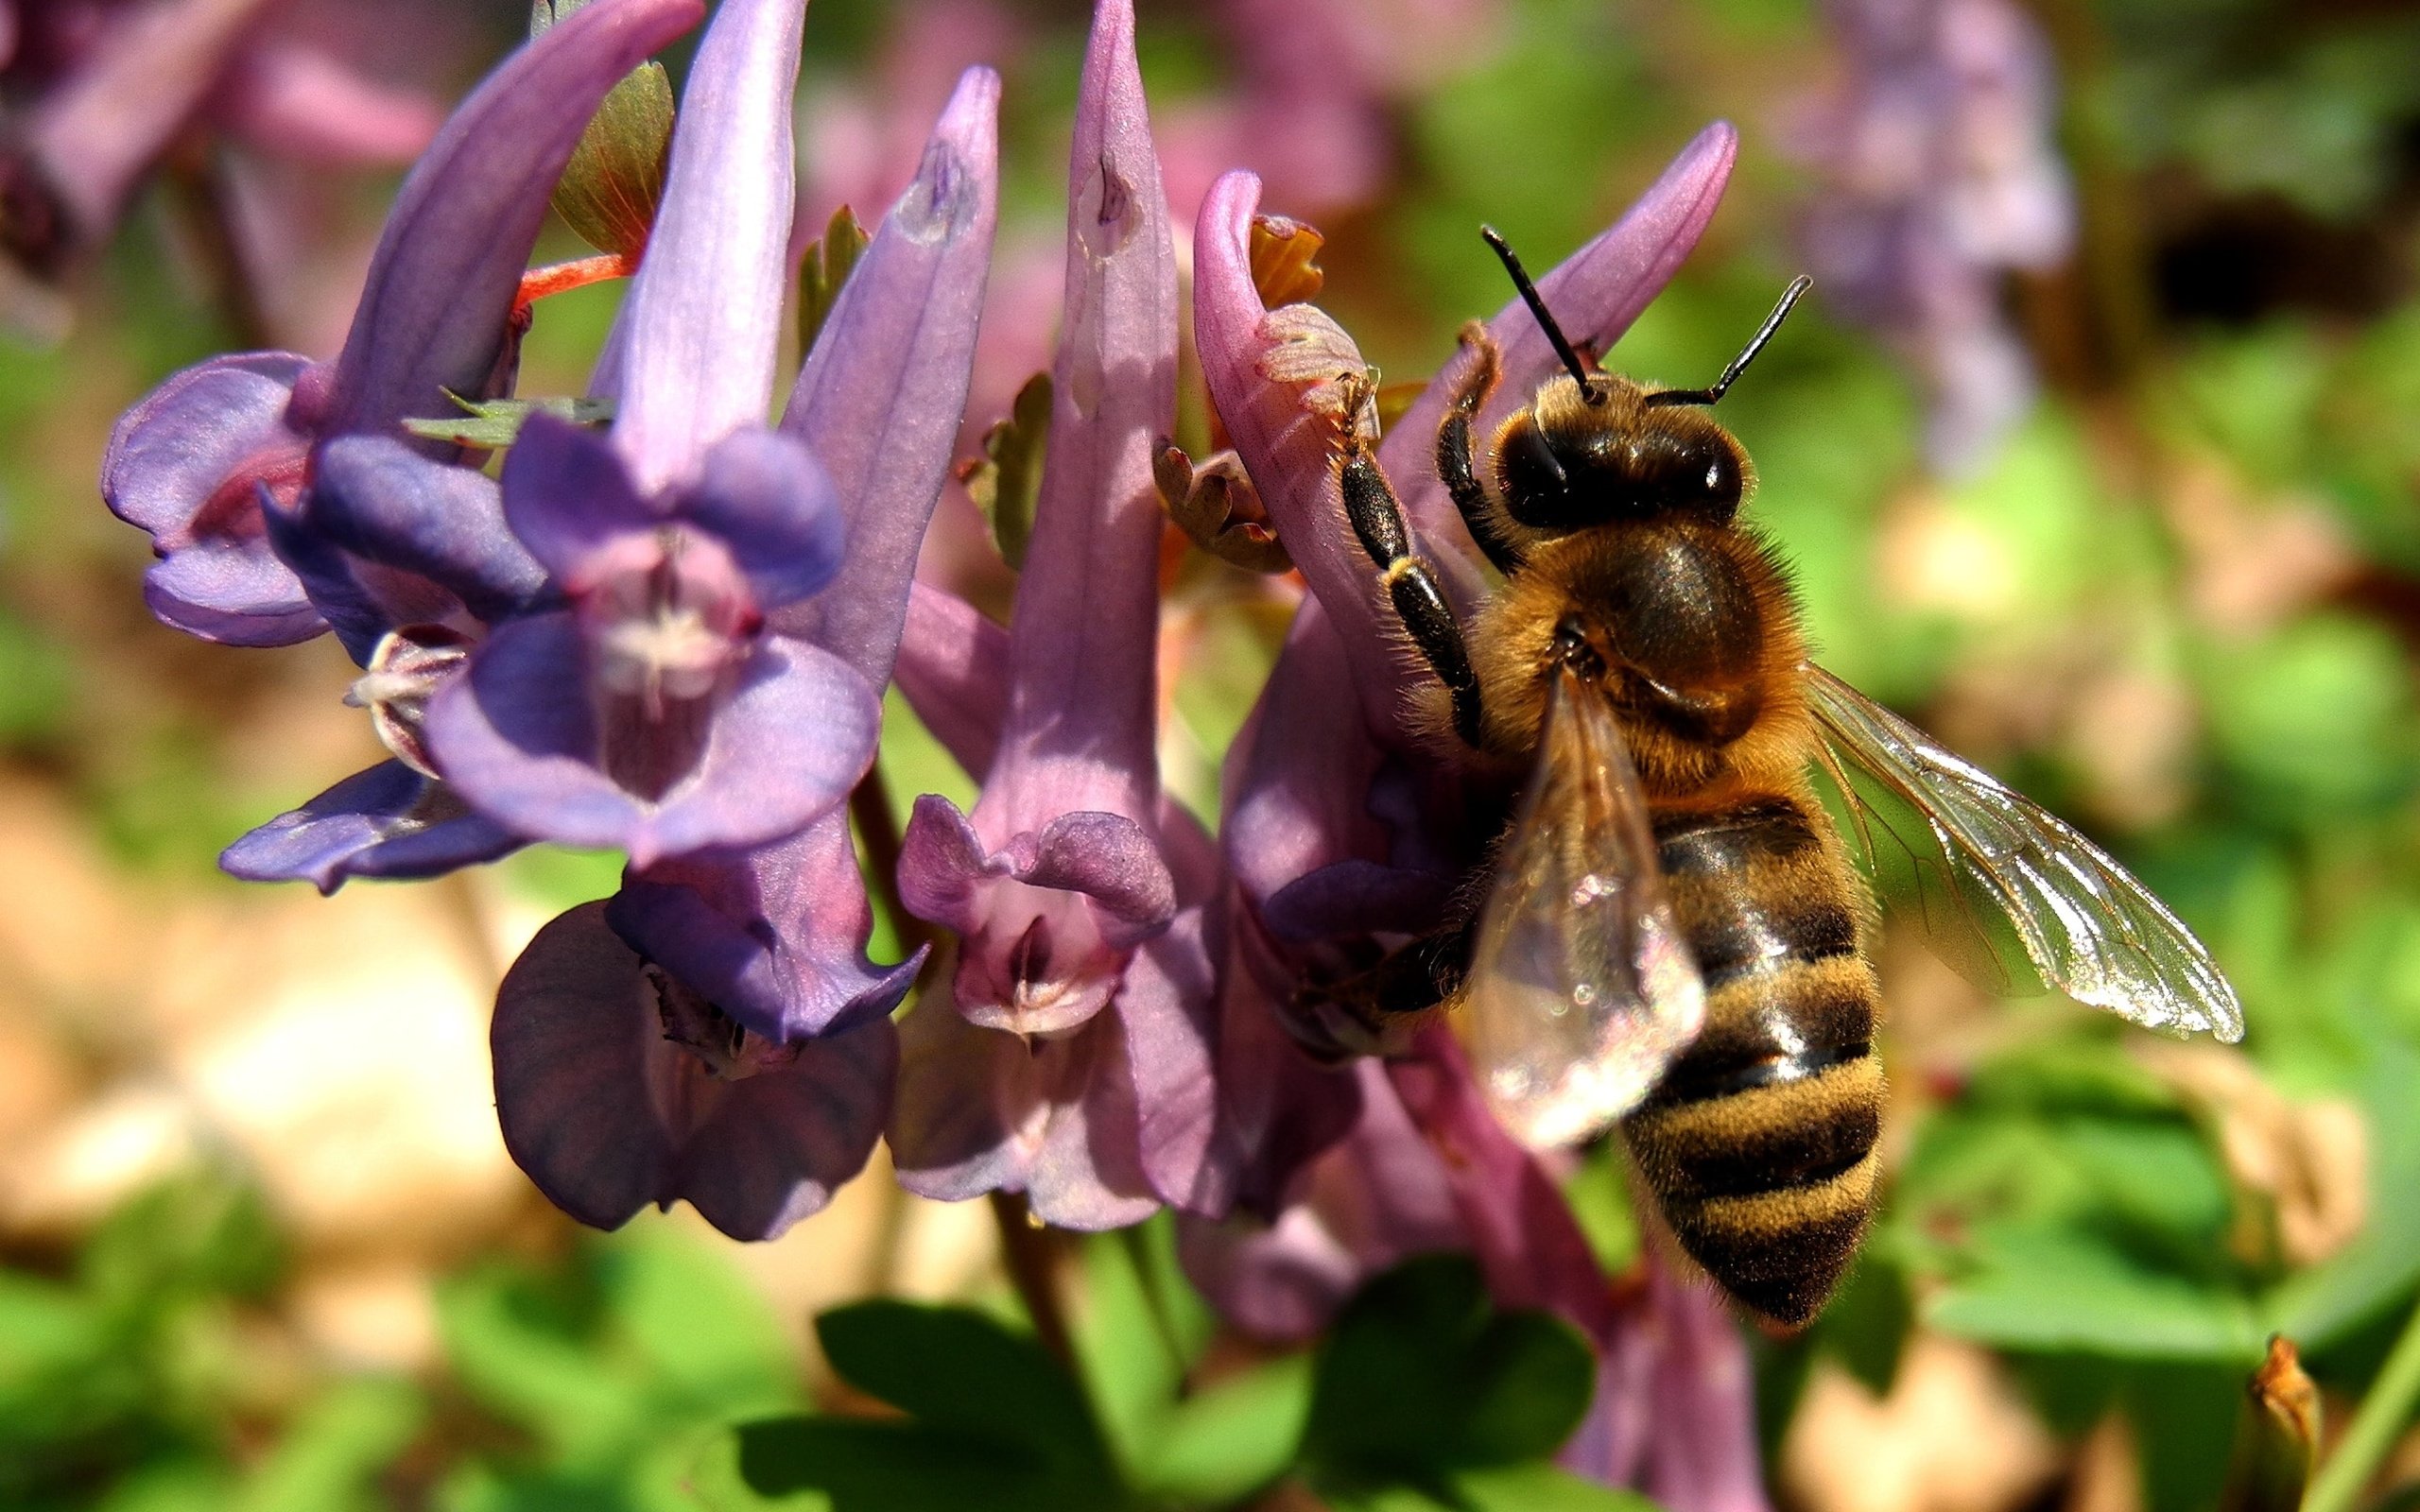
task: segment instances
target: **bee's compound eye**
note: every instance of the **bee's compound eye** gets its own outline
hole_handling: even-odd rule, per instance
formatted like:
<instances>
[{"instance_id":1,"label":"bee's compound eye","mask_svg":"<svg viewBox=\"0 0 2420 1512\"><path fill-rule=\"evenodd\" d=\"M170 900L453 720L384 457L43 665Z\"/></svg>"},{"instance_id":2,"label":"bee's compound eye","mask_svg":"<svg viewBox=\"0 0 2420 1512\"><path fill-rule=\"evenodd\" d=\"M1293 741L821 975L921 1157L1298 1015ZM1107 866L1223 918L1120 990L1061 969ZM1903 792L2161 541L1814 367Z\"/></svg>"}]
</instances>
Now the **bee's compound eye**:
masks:
<instances>
[{"instance_id":1,"label":"bee's compound eye","mask_svg":"<svg viewBox=\"0 0 2420 1512\"><path fill-rule=\"evenodd\" d=\"M1538 426L1524 422L1504 438L1498 459L1498 472L1507 510L1517 522L1535 528L1557 529L1574 525L1569 474Z\"/></svg>"},{"instance_id":2,"label":"bee's compound eye","mask_svg":"<svg viewBox=\"0 0 2420 1512\"><path fill-rule=\"evenodd\" d=\"M1739 460L1733 449L1726 445L1707 448L1702 474L1703 499L1726 514L1737 509L1744 489Z\"/></svg>"}]
</instances>

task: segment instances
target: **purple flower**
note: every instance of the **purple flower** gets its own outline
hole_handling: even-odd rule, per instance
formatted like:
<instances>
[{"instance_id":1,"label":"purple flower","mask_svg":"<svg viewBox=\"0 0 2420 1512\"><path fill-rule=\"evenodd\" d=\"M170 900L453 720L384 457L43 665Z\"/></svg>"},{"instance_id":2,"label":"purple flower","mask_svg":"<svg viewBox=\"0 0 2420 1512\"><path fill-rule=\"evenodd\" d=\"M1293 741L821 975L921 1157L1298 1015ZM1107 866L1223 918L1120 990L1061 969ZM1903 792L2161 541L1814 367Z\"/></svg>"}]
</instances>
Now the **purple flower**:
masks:
<instances>
[{"instance_id":1,"label":"purple flower","mask_svg":"<svg viewBox=\"0 0 2420 1512\"><path fill-rule=\"evenodd\" d=\"M839 568L845 527L825 470L804 443L766 426L779 336L793 179L788 102L795 82L803 0L728 4L704 43L674 140L663 202L621 322L616 415L610 439L543 414L528 419L501 476L505 518L568 602L498 626L428 703L425 732L439 770L472 805L517 833L566 844L624 849L641 870L666 855L752 846L794 833L840 805L872 759L880 718L875 692L855 669L820 646L767 629L767 614L819 592Z\"/></svg>"},{"instance_id":2,"label":"purple flower","mask_svg":"<svg viewBox=\"0 0 2420 1512\"><path fill-rule=\"evenodd\" d=\"M996 75L970 69L937 125L917 176L891 209L842 290L795 386L780 429L808 446L823 466L846 525L847 560L825 591L771 611L767 630L828 650L874 688L889 682L908 609L918 547L946 476L967 386L996 211ZM691 855L630 872L608 912L614 928L636 949L755 1033L781 1043L885 1018L911 985L921 959L881 968L864 954L873 921L843 814L832 813L785 840L735 853Z\"/></svg>"},{"instance_id":3,"label":"purple flower","mask_svg":"<svg viewBox=\"0 0 2420 1512\"><path fill-rule=\"evenodd\" d=\"M622 943L594 902L559 917L533 940L501 985L491 1034L499 1120L508 1151L558 1207L592 1227L614 1228L643 1207L686 1198L721 1231L744 1239L770 1238L825 1205L833 1191L861 1169L872 1151L897 1060L897 1038L886 1021L837 1037L781 1045L739 1028L709 1003Z\"/></svg>"},{"instance_id":4,"label":"purple flower","mask_svg":"<svg viewBox=\"0 0 2420 1512\"><path fill-rule=\"evenodd\" d=\"M1210 1041L1217 989L1203 912L1216 880L1207 836L1162 804L1155 774L1157 563L1162 523L1150 465L1157 441L1172 428L1177 352L1176 272L1170 228L1134 56L1132 5L1107 0L1097 9L1071 149L1063 330L1054 369L1054 410L1040 499L1004 661L1005 689L979 803L969 816L936 796L921 799L906 835L898 881L907 906L960 936L954 1007L934 998L908 1018L900 1092L889 1135L903 1184L927 1195L959 1198L993 1190L1024 1191L1044 1221L1091 1229L1136 1222L1166 1201L1219 1200L1223 1190L1206 1165L1216 1113Z\"/></svg>"},{"instance_id":5,"label":"purple flower","mask_svg":"<svg viewBox=\"0 0 2420 1512\"><path fill-rule=\"evenodd\" d=\"M491 393L509 376L513 350L510 310L551 191L593 105L628 70L697 20L696 0L603 0L511 58L463 104L406 183L389 218L343 352L329 365L278 352L219 357L174 377L120 420L103 466L102 493L113 511L148 531L162 558L146 577L146 597L162 620L207 639L242 644L285 644L333 629L366 673L353 690L398 760L355 776L233 844L221 861L232 874L258 880L306 878L329 891L350 875L422 877L500 855L522 842L517 831L441 785L421 725L427 707L495 623L532 610L552 593L543 567L513 537L493 482L452 464L453 449L403 439L398 422L408 414L441 412L446 392Z\"/></svg>"},{"instance_id":6,"label":"purple flower","mask_svg":"<svg viewBox=\"0 0 2420 1512\"><path fill-rule=\"evenodd\" d=\"M922 960L878 969L864 954L873 919L843 812L834 809L780 840L634 863L614 900L564 916L535 940L500 990L493 1038L500 1118L511 1154L544 1193L583 1222L613 1228L644 1205L686 1198L733 1237L769 1238L817 1208L869 1158L888 1110L900 1043L889 1017ZM630 491L683 475L688 452L709 483L735 440L775 458L804 449L821 463L847 543L845 564L821 593L798 598L772 575L780 560L755 558L756 528L719 530L729 512L704 511L767 610L763 636L843 669L865 690L887 683L907 608L917 544L942 482L966 383L995 211L996 76L972 70L942 114L920 169L866 249L806 361L778 434L753 430L749 407L703 384L676 423L649 423L602 459ZM709 138L741 154L679 156L647 266L683 255L678 217L711 197L681 189L682 162L728 167L731 194L769 193L767 152L787 181L788 78L795 66L802 0L726 0L695 64L681 130L710 118L731 128ZM650 343L647 308L635 296L616 380L630 406L683 369ZM746 323L736 303L683 330L762 329L779 316L777 292ZM755 213L729 204L710 223L720 230ZM724 295L666 284L680 297L717 301ZM735 368L752 374L751 346Z\"/></svg>"},{"instance_id":7,"label":"purple flower","mask_svg":"<svg viewBox=\"0 0 2420 1512\"><path fill-rule=\"evenodd\" d=\"M447 393L489 395L512 358L508 315L548 206L548 196L596 102L634 65L697 23L700 0L600 0L507 60L456 112L406 181L389 218L345 346L332 365L277 352L216 358L173 377L119 421L102 468L102 496L115 513L147 533L161 560L146 577L146 598L162 621L204 639L246 645L287 644L320 634L329 624L296 572L273 548L262 502L308 515L304 495L315 444L346 434L395 435L404 417L445 413Z\"/></svg>"},{"instance_id":8,"label":"purple flower","mask_svg":"<svg viewBox=\"0 0 2420 1512\"><path fill-rule=\"evenodd\" d=\"M2022 9L2002 0L1834 0L1824 8L1845 74L1826 93L1801 102L1793 146L1825 179L1824 193L1808 207L1801 242L1834 307L1882 335L1920 375L1930 404L1926 450L1935 467L1956 472L1978 467L2031 402L2034 381L2023 347L2001 311L2000 283L2007 270L2055 266L2072 249L2074 215L2070 186L2052 142L2052 85L2048 47Z\"/></svg>"}]
</instances>

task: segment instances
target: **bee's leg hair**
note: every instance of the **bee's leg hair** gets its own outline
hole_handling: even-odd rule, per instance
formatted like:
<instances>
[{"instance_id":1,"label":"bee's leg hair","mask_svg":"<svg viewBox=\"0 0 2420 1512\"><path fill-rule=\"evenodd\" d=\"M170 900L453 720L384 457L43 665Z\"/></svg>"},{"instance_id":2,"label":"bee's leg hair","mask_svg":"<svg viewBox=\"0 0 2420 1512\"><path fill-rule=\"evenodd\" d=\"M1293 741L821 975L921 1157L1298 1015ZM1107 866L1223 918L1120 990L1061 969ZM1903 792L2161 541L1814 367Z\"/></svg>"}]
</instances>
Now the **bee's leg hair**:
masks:
<instances>
[{"instance_id":1,"label":"bee's leg hair","mask_svg":"<svg viewBox=\"0 0 2420 1512\"><path fill-rule=\"evenodd\" d=\"M1436 438L1435 469L1477 544L1498 572L1511 573L1521 564L1522 553L1501 527L1502 512L1493 500L1474 463L1472 431L1477 417L1494 392L1501 376L1501 352L1480 321L1471 321L1462 328L1460 343L1475 354L1457 387Z\"/></svg>"},{"instance_id":2,"label":"bee's leg hair","mask_svg":"<svg viewBox=\"0 0 2420 1512\"><path fill-rule=\"evenodd\" d=\"M1340 475L1343 507L1358 540L1379 572L1392 604L1411 640L1451 695L1453 725L1461 741L1475 748L1482 743L1480 691L1461 627L1430 565L1414 554L1399 500L1379 467L1368 438L1356 429L1347 438Z\"/></svg>"}]
</instances>

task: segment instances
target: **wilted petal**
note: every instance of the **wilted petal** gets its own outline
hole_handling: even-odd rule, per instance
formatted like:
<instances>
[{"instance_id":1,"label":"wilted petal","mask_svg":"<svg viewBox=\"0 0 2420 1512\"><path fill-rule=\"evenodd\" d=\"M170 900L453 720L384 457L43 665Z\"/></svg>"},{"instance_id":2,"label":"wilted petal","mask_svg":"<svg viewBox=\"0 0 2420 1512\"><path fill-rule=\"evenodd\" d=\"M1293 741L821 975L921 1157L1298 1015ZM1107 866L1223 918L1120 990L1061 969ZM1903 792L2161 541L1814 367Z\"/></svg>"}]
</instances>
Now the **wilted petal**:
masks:
<instances>
[{"instance_id":1,"label":"wilted petal","mask_svg":"<svg viewBox=\"0 0 2420 1512\"><path fill-rule=\"evenodd\" d=\"M507 318L549 207L549 195L597 105L621 77L699 22L700 0L595 0L511 55L457 110L406 180L388 220L337 367L335 392L321 434L387 430L403 418L448 414L447 393L482 395L507 339Z\"/></svg>"},{"instance_id":2,"label":"wilted petal","mask_svg":"<svg viewBox=\"0 0 2420 1512\"><path fill-rule=\"evenodd\" d=\"M842 803L871 759L879 723L879 703L854 672L817 648L771 636L758 643L714 717L696 764L656 800L625 789L598 765L600 741L584 669L586 651L572 614L551 613L516 620L497 628L459 677L430 700L426 735L441 772L473 804L518 831L567 845L627 850L637 867L695 850L750 846L792 833Z\"/></svg>"},{"instance_id":3,"label":"wilted petal","mask_svg":"<svg viewBox=\"0 0 2420 1512\"><path fill-rule=\"evenodd\" d=\"M428 579L458 596L475 618L492 624L531 608L547 591L545 571L509 528L496 482L473 469L435 461L390 437L339 438L320 450L307 507L310 524L335 544L354 555Z\"/></svg>"},{"instance_id":4,"label":"wilted petal","mask_svg":"<svg viewBox=\"0 0 2420 1512\"><path fill-rule=\"evenodd\" d=\"M465 806L456 795L399 761L389 761L348 778L295 810L259 827L230 845L219 858L222 870L246 881L310 880L324 895L351 878L412 879L438 876L465 866L499 859L526 842Z\"/></svg>"},{"instance_id":5,"label":"wilted petal","mask_svg":"<svg viewBox=\"0 0 2420 1512\"><path fill-rule=\"evenodd\" d=\"M1611 353L1616 342L1668 283L1696 245L1717 208L1737 157L1737 132L1727 123L1718 122L1699 133L1614 225L1535 281L1542 297L1571 341ZM1414 527L1431 546L1451 542L1464 558L1476 552L1432 466L1436 434L1468 358L1459 353L1391 428L1378 455L1398 488ZM1539 384L1561 369L1551 346L1525 305L1516 298L1508 301L1487 325L1503 356L1502 381L1472 429L1475 437L1489 436L1496 424L1529 402ZM1470 255L1487 256L1475 233Z\"/></svg>"},{"instance_id":6,"label":"wilted petal","mask_svg":"<svg viewBox=\"0 0 2420 1512\"><path fill-rule=\"evenodd\" d=\"M787 271L786 252L795 190L793 113L804 0L724 0L697 54L684 87L655 229L631 291L614 446L629 462L642 493L692 478L707 448L741 426L763 423L770 398Z\"/></svg>"},{"instance_id":7,"label":"wilted petal","mask_svg":"<svg viewBox=\"0 0 2420 1512\"><path fill-rule=\"evenodd\" d=\"M1259 1337L1291 1342L1324 1330L1338 1309L1366 1279L1417 1253L1467 1246L1444 1173L1373 1061L1358 1065L1359 1116L1347 1136L1304 1168L1288 1185L1288 1197L1273 1220L1242 1212L1217 1224L1188 1215L1179 1219L1179 1254L1188 1277L1229 1322Z\"/></svg>"},{"instance_id":8,"label":"wilted petal","mask_svg":"<svg viewBox=\"0 0 2420 1512\"><path fill-rule=\"evenodd\" d=\"M491 1031L499 1120L509 1153L552 1202L584 1223L614 1228L646 1205L689 1198L715 1226L740 1239L769 1238L825 1204L831 1192L861 1169L880 1130L896 1037L887 1021L775 1057L743 1080L720 1081L668 1039L663 994L680 990L624 944L604 921L603 905L591 902L562 916L541 932L504 980Z\"/></svg>"},{"instance_id":9,"label":"wilted petal","mask_svg":"<svg viewBox=\"0 0 2420 1512\"><path fill-rule=\"evenodd\" d=\"M253 645L294 644L326 628L300 582L271 551L258 510L256 490L264 484L290 498L301 486L309 440L288 413L310 363L291 353L265 352L215 358L172 377L123 416L112 431L101 474L101 494L113 514L147 532L163 561L147 581L147 598L164 622L204 639Z\"/></svg>"},{"instance_id":10,"label":"wilted petal","mask_svg":"<svg viewBox=\"0 0 2420 1512\"><path fill-rule=\"evenodd\" d=\"M937 125L915 179L878 228L828 316L789 399L780 428L805 442L826 468L849 524L849 569L830 589L774 616L776 627L821 644L854 665L873 685L887 684L895 658L918 551L949 469L969 380L996 215L998 75L980 67L967 71Z\"/></svg>"}]
</instances>

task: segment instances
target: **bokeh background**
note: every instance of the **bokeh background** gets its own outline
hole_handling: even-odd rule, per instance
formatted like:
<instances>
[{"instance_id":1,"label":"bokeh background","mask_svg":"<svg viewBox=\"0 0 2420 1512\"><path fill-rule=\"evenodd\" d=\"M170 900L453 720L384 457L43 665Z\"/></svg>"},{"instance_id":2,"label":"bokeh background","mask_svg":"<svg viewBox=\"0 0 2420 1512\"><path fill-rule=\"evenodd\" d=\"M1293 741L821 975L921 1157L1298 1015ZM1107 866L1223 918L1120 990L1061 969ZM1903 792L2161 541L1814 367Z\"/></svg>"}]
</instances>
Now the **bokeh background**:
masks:
<instances>
[{"instance_id":1,"label":"bokeh background","mask_svg":"<svg viewBox=\"0 0 2420 1512\"><path fill-rule=\"evenodd\" d=\"M1797 270L1818 290L1722 408L1763 475L1752 514L1792 559L1826 662L2103 839L2202 931L2241 990L2253 1030L2241 1049L2147 1041L2059 1001L1993 1002L1894 930L1884 961L1893 1098L1886 1213L1844 1297L1807 1336L1756 1344L1769 1476L1782 1504L1820 1512L2172 1511L2217 1498L2247 1375L2273 1329L2295 1337L2338 1424L2377 1383L2420 1283L2420 8L2377 0L1221 0L1140 4L1143 59L1179 217L1227 165L1260 169L1268 205L1325 232L1326 304L1392 381L1426 375L1505 290L1474 229L1486 219L1544 266L1601 227L1711 118L1738 124L1740 168L1705 244L1608 361L1675 384L1708 381ZM102 510L94 480L113 417L173 369L233 347L334 351L395 178L283 159L199 125L146 183L113 239L46 283L7 280L0 336L0 1505L43 1509L660 1508L756 1504L728 1473L725 1424L782 1407L863 1408L817 1354L811 1314L873 1293L1012 1308L988 1211L905 1198L875 1170L780 1242L742 1247L680 1210L599 1237L553 1213L510 1165L494 1130L485 1015L499 971L544 918L613 887L614 858L539 853L431 885L269 891L216 874L223 843L377 754L332 644L238 653L161 628L140 604L143 539ZM1039 0L817 0L800 103L806 218L888 203L957 69L988 60L1007 74L1003 226L965 452L1047 355L1060 260L1062 172L1085 9ZM1169 780L1208 818L1218 761L1273 653L1289 590L1171 551ZM449 103L524 27L512 0L294 7L315 37L389 84ZM574 393L617 297L609 286L548 301L529 340L523 392ZM1012 579L953 486L926 569L997 610ZM894 798L969 788L895 703L884 765ZM1572 1177L1597 1241L1615 1257L1637 1242L1610 1161ZM2420 1435L2377 1458L2378 1505L2419 1503ZM0 79L11 108L43 84L22 57ZM1165 1260L1158 1228L1123 1253Z\"/></svg>"}]
</instances>

